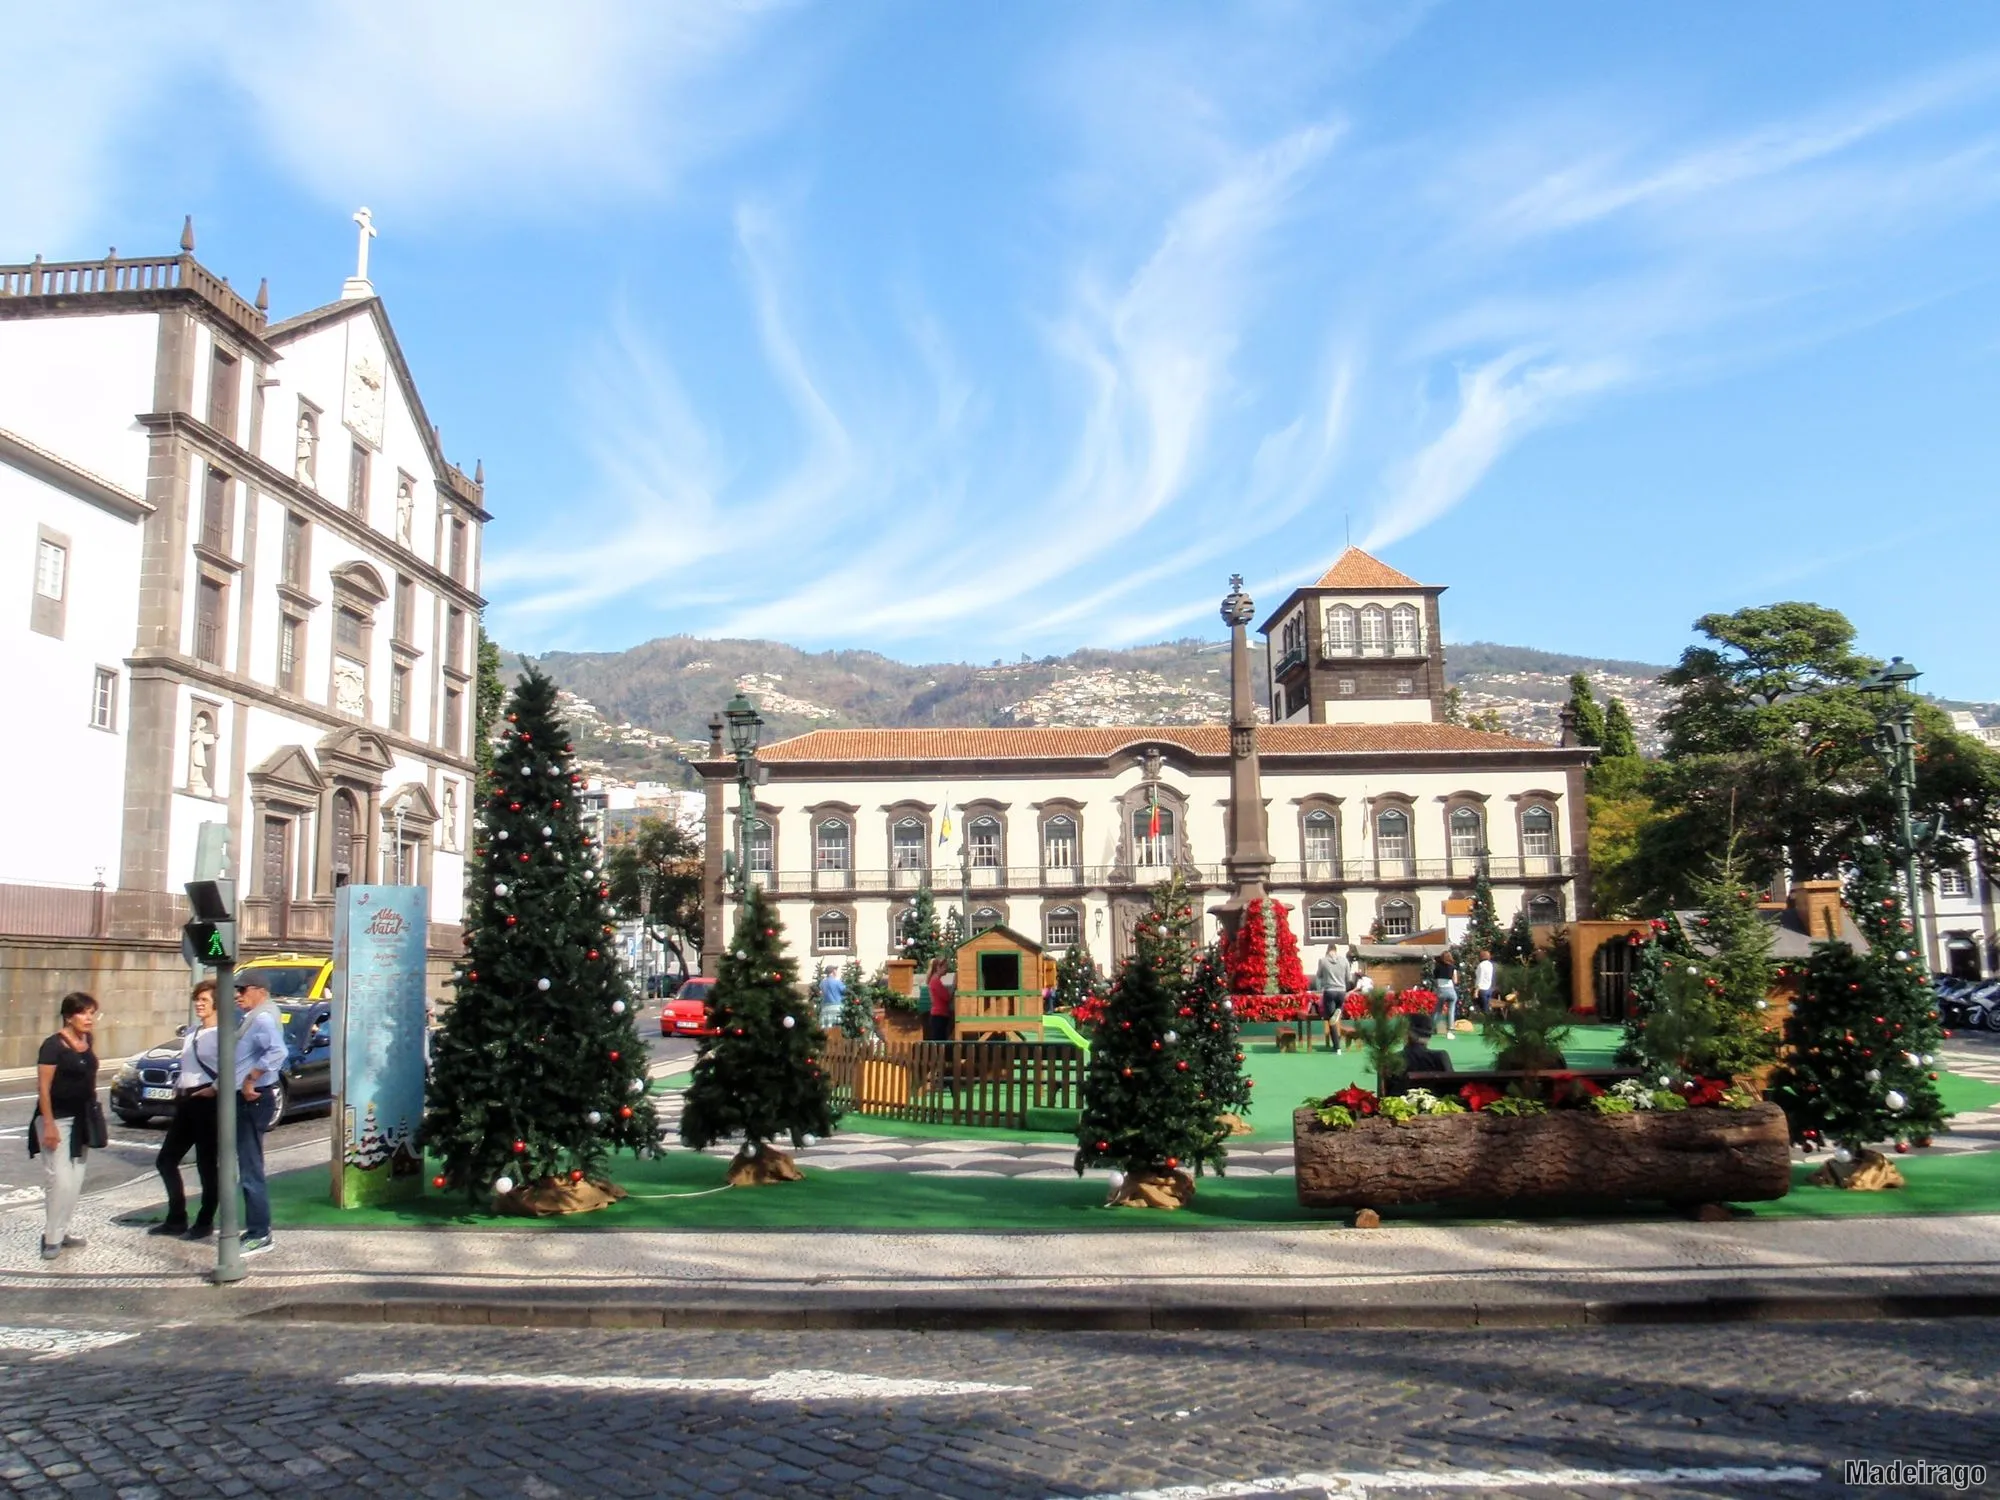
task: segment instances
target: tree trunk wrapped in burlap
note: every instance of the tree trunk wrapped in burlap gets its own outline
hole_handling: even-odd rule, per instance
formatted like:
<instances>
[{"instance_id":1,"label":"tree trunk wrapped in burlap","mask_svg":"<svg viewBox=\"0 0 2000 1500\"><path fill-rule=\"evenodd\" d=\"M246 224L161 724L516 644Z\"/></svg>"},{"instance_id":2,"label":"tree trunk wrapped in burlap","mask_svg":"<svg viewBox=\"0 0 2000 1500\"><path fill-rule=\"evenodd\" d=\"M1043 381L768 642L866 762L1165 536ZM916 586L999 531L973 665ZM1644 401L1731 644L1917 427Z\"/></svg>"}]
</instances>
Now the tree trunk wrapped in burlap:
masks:
<instances>
[{"instance_id":1,"label":"tree trunk wrapped in burlap","mask_svg":"<svg viewBox=\"0 0 2000 1500\"><path fill-rule=\"evenodd\" d=\"M535 1182L524 1185L496 1198L496 1205L501 1213L519 1216L546 1217L591 1211L605 1207L626 1197L626 1190L612 1182L589 1178L574 1182L560 1178L545 1178Z\"/></svg>"},{"instance_id":2,"label":"tree trunk wrapped in burlap","mask_svg":"<svg viewBox=\"0 0 2000 1500\"><path fill-rule=\"evenodd\" d=\"M1873 1150L1861 1150L1847 1163L1829 1159L1809 1180L1814 1186L1828 1186L1855 1191L1879 1191L1903 1188L1906 1184L1904 1177L1894 1163L1881 1153Z\"/></svg>"},{"instance_id":3,"label":"tree trunk wrapped in burlap","mask_svg":"<svg viewBox=\"0 0 2000 1500\"><path fill-rule=\"evenodd\" d=\"M1195 1196L1195 1182L1189 1173L1180 1170L1131 1173L1125 1175L1111 1193L1105 1206L1130 1206L1173 1210L1182 1207Z\"/></svg>"},{"instance_id":4,"label":"tree trunk wrapped in burlap","mask_svg":"<svg viewBox=\"0 0 2000 1500\"><path fill-rule=\"evenodd\" d=\"M803 1174L791 1155L765 1143L753 1154L740 1153L731 1160L726 1175L727 1184L733 1187L762 1185L803 1180Z\"/></svg>"},{"instance_id":5,"label":"tree trunk wrapped in burlap","mask_svg":"<svg viewBox=\"0 0 2000 1500\"><path fill-rule=\"evenodd\" d=\"M1747 1109L1707 1108L1600 1116L1589 1110L1564 1110L1538 1116L1512 1117L1482 1112L1418 1118L1400 1125L1374 1117L1342 1131L1321 1127L1310 1108L1294 1112L1294 1137L1298 1201L1305 1207L1374 1207L1452 1201L1513 1202L1544 1200L1661 1200L1681 1204L1777 1199L1790 1189L1790 1148L1785 1116L1775 1105L1760 1103Z\"/></svg>"}]
</instances>

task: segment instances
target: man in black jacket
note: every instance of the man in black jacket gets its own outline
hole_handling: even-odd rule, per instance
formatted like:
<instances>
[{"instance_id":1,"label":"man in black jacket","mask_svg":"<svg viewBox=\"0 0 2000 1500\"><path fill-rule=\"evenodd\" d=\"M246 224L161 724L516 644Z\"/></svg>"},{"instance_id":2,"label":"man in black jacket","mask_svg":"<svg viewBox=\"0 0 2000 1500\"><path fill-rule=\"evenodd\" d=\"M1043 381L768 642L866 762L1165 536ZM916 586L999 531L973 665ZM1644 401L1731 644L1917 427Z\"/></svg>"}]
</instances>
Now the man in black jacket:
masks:
<instances>
[{"instance_id":1,"label":"man in black jacket","mask_svg":"<svg viewBox=\"0 0 2000 1500\"><path fill-rule=\"evenodd\" d=\"M1451 1072L1453 1068L1453 1061L1445 1051L1428 1046L1433 1036L1435 1024L1432 1014L1418 1012L1409 1016L1408 1037L1403 1054L1407 1074Z\"/></svg>"}]
</instances>

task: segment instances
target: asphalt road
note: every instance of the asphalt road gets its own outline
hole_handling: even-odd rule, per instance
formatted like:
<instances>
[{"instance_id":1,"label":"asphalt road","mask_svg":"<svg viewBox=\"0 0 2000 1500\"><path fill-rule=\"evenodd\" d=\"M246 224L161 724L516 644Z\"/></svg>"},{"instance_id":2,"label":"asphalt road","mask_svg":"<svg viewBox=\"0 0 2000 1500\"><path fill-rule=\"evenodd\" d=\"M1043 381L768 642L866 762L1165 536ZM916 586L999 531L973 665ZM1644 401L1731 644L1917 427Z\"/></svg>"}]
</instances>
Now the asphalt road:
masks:
<instances>
[{"instance_id":1,"label":"asphalt road","mask_svg":"<svg viewBox=\"0 0 2000 1500\"><path fill-rule=\"evenodd\" d=\"M1995 1456L1993 1388L2000 1371L2000 1323L1973 1321L1460 1333L1390 1332L1260 1335L689 1333L238 1324L139 1327L113 1346L69 1352L0 1348L8 1406L0 1425L0 1484L26 1495L396 1494L432 1497L709 1495L1042 1497L1286 1495L1757 1496L1891 1493L1842 1483L1846 1459L1980 1464ZM1962 1493L1994 1493L1992 1477Z\"/></svg>"},{"instance_id":2,"label":"asphalt road","mask_svg":"<svg viewBox=\"0 0 2000 1500\"><path fill-rule=\"evenodd\" d=\"M0 1085L0 1205L40 1198L42 1178L39 1161L31 1161L25 1154L25 1129L36 1105L33 1081ZM138 1175L149 1174L168 1121L164 1115L143 1126L127 1126L110 1113L107 1100L106 1114L110 1129L110 1147L92 1154L86 1179L85 1194L108 1190ZM329 1138L330 1110L324 1105L294 1113L267 1136L267 1150ZM657 1006L649 1006L640 1019L642 1036L647 1037L649 1054L655 1063L693 1054L693 1041L658 1036ZM104 1094L123 1059L104 1059L99 1066ZM190 1156L183 1173L190 1195L196 1191L193 1162Z\"/></svg>"}]
</instances>

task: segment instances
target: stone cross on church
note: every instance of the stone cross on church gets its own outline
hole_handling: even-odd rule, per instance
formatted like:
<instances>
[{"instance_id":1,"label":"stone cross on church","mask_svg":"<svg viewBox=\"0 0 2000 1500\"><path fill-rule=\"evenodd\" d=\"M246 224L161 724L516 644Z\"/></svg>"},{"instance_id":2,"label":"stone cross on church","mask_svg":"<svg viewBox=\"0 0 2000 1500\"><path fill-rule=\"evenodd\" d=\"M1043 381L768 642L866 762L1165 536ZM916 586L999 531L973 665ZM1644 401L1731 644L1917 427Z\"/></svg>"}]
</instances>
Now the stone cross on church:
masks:
<instances>
[{"instance_id":1,"label":"stone cross on church","mask_svg":"<svg viewBox=\"0 0 2000 1500\"><path fill-rule=\"evenodd\" d=\"M358 227L357 266L355 274L343 283L342 300L350 300L374 296L374 290L368 276L369 241L379 234L372 221L372 211L364 205L351 217Z\"/></svg>"}]
</instances>

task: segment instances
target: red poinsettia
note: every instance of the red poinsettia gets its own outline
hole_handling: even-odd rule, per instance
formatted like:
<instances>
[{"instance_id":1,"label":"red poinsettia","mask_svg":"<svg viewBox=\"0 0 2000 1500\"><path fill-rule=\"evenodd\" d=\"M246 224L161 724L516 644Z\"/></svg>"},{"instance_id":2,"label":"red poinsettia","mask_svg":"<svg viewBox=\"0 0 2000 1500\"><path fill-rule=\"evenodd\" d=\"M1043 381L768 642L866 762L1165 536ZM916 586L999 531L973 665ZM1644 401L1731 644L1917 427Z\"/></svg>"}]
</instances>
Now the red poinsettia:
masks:
<instances>
[{"instance_id":1,"label":"red poinsettia","mask_svg":"<svg viewBox=\"0 0 2000 1500\"><path fill-rule=\"evenodd\" d=\"M1434 992L1418 987L1412 987L1401 992L1396 996L1392 1007L1395 1012L1406 1015L1434 1013L1438 1004L1438 997Z\"/></svg>"},{"instance_id":2,"label":"red poinsettia","mask_svg":"<svg viewBox=\"0 0 2000 1500\"><path fill-rule=\"evenodd\" d=\"M1465 1084L1459 1091L1459 1096L1469 1110L1476 1111L1482 1110L1505 1095L1503 1090L1490 1084L1478 1082Z\"/></svg>"},{"instance_id":3,"label":"red poinsettia","mask_svg":"<svg viewBox=\"0 0 2000 1500\"><path fill-rule=\"evenodd\" d=\"M1105 1001L1103 997L1088 994L1076 1003L1072 1012L1074 1020L1080 1029L1088 1030L1101 1022L1105 1011Z\"/></svg>"},{"instance_id":4,"label":"red poinsettia","mask_svg":"<svg viewBox=\"0 0 2000 1500\"><path fill-rule=\"evenodd\" d=\"M1378 1100L1376 1095L1356 1085L1350 1086L1332 1095L1327 1102L1344 1107L1357 1118L1375 1115L1378 1111Z\"/></svg>"},{"instance_id":5,"label":"red poinsettia","mask_svg":"<svg viewBox=\"0 0 2000 1500\"><path fill-rule=\"evenodd\" d=\"M1709 1107L1719 1105L1730 1086L1726 1080L1702 1079L1681 1085L1679 1090L1686 1099L1690 1107Z\"/></svg>"}]
</instances>

